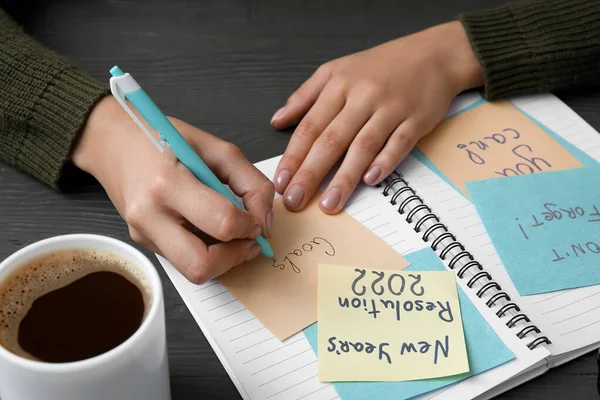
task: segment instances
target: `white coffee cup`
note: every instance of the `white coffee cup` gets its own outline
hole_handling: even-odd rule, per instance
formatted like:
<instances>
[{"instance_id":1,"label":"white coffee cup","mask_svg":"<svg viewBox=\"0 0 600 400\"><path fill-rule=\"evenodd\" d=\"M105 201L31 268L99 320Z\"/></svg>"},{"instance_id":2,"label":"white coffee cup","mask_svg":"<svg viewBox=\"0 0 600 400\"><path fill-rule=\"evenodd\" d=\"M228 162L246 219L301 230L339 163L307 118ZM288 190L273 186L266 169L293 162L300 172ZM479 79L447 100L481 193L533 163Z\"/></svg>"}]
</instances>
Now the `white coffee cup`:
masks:
<instances>
[{"instance_id":1,"label":"white coffee cup","mask_svg":"<svg viewBox=\"0 0 600 400\"><path fill-rule=\"evenodd\" d=\"M102 236L85 234L75 234L50 238L32 244L18 251L0 263L0 282L2 282L13 269L21 266L36 257L59 250L78 249L93 249L107 251L127 260L140 269L146 276L152 292L152 303L146 316L138 330L127 340L115 348L101 355L81 361L57 364L34 361L17 356L0 346L0 399L7 400L170 400L170 390L165 327L164 304L161 282L155 267L143 254L131 246L115 239Z\"/></svg>"}]
</instances>

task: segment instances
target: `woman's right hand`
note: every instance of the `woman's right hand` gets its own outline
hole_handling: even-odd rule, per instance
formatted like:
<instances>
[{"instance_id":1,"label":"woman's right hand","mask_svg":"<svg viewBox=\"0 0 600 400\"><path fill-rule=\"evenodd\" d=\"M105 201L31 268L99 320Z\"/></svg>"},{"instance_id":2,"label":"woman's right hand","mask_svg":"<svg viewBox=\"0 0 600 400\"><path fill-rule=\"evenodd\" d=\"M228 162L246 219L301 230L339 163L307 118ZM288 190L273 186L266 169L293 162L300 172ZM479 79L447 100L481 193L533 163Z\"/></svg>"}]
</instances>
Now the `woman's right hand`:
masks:
<instances>
[{"instance_id":1,"label":"woman's right hand","mask_svg":"<svg viewBox=\"0 0 600 400\"><path fill-rule=\"evenodd\" d=\"M191 282L199 284L222 274L234 266L259 255L260 248L254 239L261 234L270 237L274 219L272 210L274 194L273 184L247 160L238 148L182 121L170 118L170 120L216 175L241 198L247 211L240 210L222 195L205 186L167 149L161 154L112 96L106 96L93 110L72 155L74 164L95 177L103 186L117 209L128 225L130 234L135 241L166 258ZM211 244L199 237L206 235L220 242ZM199 236L195 228L202 232Z\"/></svg>"}]
</instances>

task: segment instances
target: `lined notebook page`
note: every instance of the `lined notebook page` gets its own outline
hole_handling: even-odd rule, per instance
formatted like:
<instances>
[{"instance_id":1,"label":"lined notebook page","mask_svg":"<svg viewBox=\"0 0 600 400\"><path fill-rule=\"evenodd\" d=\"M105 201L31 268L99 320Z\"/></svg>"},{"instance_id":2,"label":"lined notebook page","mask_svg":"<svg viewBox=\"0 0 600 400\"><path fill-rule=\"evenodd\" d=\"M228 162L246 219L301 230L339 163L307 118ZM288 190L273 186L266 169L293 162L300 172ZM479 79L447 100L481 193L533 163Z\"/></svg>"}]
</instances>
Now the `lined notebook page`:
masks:
<instances>
[{"instance_id":1,"label":"lined notebook page","mask_svg":"<svg viewBox=\"0 0 600 400\"><path fill-rule=\"evenodd\" d=\"M540 295L522 297L518 295L486 231L474 205L458 192L424 165L414 158L409 158L403 163L402 170L411 184L442 219L448 224L450 229L510 296L527 314L532 320L553 342L549 347L553 355L557 355L591 345L599 341L600 335L600 286L596 286ZM514 100L514 104L596 160L600 160L600 135L580 117L557 98L551 95L543 95Z\"/></svg>"},{"instance_id":2,"label":"lined notebook page","mask_svg":"<svg viewBox=\"0 0 600 400\"><path fill-rule=\"evenodd\" d=\"M442 399L473 398L482 394L484 398L489 398L484 394L493 389L498 393L509 389L519 382L523 373L530 379L534 376L541 374L547 370L547 363L546 358L551 354L543 345L531 351L526 345L535 338L528 336L520 340L516 334L525 326L530 325L523 322L510 329L506 324L516 313L507 312L501 319L494 314L502 304L499 300L497 307L489 308L485 305L485 296L483 302L476 294L477 290L487 282L481 279L471 289L467 285L468 279L474 271L469 271L464 275L465 279L457 279L458 283L476 307L515 356L510 362L433 393L422 395L419 399ZM417 190L417 194L431 207L433 213L439 217L441 222L448 226L447 220L428 199L432 197L451 201L455 194L462 196L423 164L410 155L396 170L402 174L410 186ZM438 255L449 242L443 240L437 250ZM449 256L442 262L449 269L448 264L453 257ZM455 272L463 262L459 261L455 266ZM423 186L427 188L427 194L420 190ZM404 195L397 199L400 203ZM427 222L421 232L426 230ZM429 244L433 243L431 238Z\"/></svg>"},{"instance_id":3,"label":"lined notebook page","mask_svg":"<svg viewBox=\"0 0 600 400\"><path fill-rule=\"evenodd\" d=\"M215 280L199 286L191 284L164 258L158 257L162 265L223 364L244 399L289 400L333 400L339 398L333 386L319 381L317 358L302 331L281 343L226 289ZM386 204L379 188L361 187L349 200L346 211L401 254L420 249L426 246L394 210ZM266 176L272 177L279 158L265 161L256 165Z\"/></svg>"}]
</instances>

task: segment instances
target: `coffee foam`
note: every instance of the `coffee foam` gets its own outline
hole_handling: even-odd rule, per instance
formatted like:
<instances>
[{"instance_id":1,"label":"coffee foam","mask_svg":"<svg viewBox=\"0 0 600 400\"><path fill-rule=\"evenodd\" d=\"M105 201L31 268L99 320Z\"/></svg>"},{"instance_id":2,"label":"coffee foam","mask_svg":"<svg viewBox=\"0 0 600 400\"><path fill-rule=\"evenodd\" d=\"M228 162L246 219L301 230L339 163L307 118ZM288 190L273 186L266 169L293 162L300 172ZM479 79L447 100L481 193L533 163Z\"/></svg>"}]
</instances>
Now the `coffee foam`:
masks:
<instances>
[{"instance_id":1,"label":"coffee foam","mask_svg":"<svg viewBox=\"0 0 600 400\"><path fill-rule=\"evenodd\" d=\"M57 251L42 255L14 269L0 284L0 346L22 357L35 360L32 356L23 350L18 342L18 331L20 323L26 315L36 299L52 291L63 287L93 272L106 271L118 273L126 278L138 287L143 295L145 308L144 319L152 304L152 294L148 279L140 269L121 257L111 253L97 250L77 250Z\"/></svg>"}]
</instances>

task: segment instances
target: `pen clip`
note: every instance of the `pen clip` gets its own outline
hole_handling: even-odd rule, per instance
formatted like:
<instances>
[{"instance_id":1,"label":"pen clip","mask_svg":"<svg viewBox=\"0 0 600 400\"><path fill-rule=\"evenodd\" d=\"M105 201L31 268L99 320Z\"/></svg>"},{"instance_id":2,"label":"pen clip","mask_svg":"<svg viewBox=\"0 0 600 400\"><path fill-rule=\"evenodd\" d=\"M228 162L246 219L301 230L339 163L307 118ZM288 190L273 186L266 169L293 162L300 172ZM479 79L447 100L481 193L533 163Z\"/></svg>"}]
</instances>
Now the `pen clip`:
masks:
<instances>
[{"instance_id":1,"label":"pen clip","mask_svg":"<svg viewBox=\"0 0 600 400\"><path fill-rule=\"evenodd\" d=\"M110 89L112 94L115 98L125 110L134 121L142 130L159 150L159 151L164 152L165 142L157 140L154 135L150 132L138 117L131 109L127 104L125 97L122 90L119 86L119 80L126 79L131 76L127 74L122 76L110 78ZM129 82L125 82L126 85Z\"/></svg>"}]
</instances>

